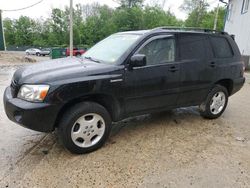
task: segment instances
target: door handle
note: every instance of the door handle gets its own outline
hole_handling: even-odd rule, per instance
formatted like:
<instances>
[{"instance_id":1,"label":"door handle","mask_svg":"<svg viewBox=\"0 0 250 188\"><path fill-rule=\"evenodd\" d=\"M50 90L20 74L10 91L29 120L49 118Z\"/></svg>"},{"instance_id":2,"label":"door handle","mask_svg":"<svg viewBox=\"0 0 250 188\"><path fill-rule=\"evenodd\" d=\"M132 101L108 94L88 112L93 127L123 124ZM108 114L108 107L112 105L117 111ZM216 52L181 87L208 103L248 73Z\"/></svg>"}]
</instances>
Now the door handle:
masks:
<instances>
[{"instance_id":1,"label":"door handle","mask_svg":"<svg viewBox=\"0 0 250 188\"><path fill-rule=\"evenodd\" d=\"M170 72L174 72L178 71L178 68L176 66L172 66L168 69Z\"/></svg>"},{"instance_id":2,"label":"door handle","mask_svg":"<svg viewBox=\"0 0 250 188\"><path fill-rule=\"evenodd\" d=\"M216 68L216 63L214 62L210 62L210 67L214 68L215 66Z\"/></svg>"}]
</instances>

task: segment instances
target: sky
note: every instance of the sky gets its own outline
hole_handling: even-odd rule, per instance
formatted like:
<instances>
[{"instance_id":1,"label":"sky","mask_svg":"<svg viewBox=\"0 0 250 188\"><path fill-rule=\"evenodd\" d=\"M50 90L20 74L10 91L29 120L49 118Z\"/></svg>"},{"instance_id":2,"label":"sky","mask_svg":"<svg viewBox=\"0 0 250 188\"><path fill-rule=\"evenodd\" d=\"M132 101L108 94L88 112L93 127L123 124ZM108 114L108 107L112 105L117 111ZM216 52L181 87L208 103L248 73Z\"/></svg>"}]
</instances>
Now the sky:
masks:
<instances>
[{"instance_id":1,"label":"sky","mask_svg":"<svg viewBox=\"0 0 250 188\"><path fill-rule=\"evenodd\" d=\"M17 11L3 11L3 18L18 18L22 15L31 17L32 18L38 18L42 17L45 18L49 17L51 9L52 8L62 8L62 9L67 5L69 5L70 0L43 0L41 3L31 8L25 10ZM0 0L0 9L5 10L13 9L17 9L21 8L34 4L40 0ZM165 0L165 4L164 9L166 10L170 9L172 13L173 13L180 19L185 19L187 15L182 11L179 8L180 6L183 2L183 0ZM107 5L113 8L117 7L119 5L114 1L116 0L73 0L74 4L74 5L79 3L84 4L90 4L96 2ZM218 0L210 0L212 7L218 6L217 5ZM146 4L149 4L156 1L158 0L146 0ZM164 0L159 0L157 1L161 2Z\"/></svg>"}]
</instances>

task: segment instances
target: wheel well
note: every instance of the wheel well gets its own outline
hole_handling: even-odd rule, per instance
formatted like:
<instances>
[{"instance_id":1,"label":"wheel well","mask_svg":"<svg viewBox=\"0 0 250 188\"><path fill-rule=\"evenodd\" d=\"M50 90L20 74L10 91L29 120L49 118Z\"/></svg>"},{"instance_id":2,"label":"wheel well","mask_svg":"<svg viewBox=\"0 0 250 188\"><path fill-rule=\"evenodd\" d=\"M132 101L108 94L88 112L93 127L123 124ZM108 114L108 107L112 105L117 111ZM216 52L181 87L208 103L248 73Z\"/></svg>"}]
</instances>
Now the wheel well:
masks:
<instances>
[{"instance_id":1,"label":"wheel well","mask_svg":"<svg viewBox=\"0 0 250 188\"><path fill-rule=\"evenodd\" d=\"M225 87L227 89L229 96L231 95L233 88L233 81L230 79L225 79L221 80L215 83Z\"/></svg>"},{"instance_id":2,"label":"wheel well","mask_svg":"<svg viewBox=\"0 0 250 188\"><path fill-rule=\"evenodd\" d=\"M86 101L91 102L95 102L101 105L106 108L106 109L109 113L113 122L114 119L114 121L118 119L119 118L120 106L116 100L112 97L108 95L97 94L95 95L88 96L81 98L77 98L70 101L64 105L63 106L59 112L56 119L55 126L56 127L58 127L59 122L62 116L70 107L75 105L76 104Z\"/></svg>"}]
</instances>

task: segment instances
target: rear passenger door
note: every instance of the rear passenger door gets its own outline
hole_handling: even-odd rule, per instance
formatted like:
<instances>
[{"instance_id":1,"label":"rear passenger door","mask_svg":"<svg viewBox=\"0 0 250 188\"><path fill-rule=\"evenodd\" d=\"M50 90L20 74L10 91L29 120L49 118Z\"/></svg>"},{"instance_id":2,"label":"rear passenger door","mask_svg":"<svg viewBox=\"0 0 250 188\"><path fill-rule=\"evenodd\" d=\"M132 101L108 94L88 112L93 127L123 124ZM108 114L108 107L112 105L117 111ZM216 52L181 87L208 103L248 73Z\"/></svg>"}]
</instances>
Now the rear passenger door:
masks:
<instances>
[{"instance_id":1,"label":"rear passenger door","mask_svg":"<svg viewBox=\"0 0 250 188\"><path fill-rule=\"evenodd\" d=\"M209 86L210 78L207 77L206 69L208 62L207 56L209 52L208 50L209 44L208 37L203 34L181 33L183 34L179 34L178 40L178 44L180 63L180 94L178 100L178 106L182 106L197 105L201 103L206 95Z\"/></svg>"}]
</instances>

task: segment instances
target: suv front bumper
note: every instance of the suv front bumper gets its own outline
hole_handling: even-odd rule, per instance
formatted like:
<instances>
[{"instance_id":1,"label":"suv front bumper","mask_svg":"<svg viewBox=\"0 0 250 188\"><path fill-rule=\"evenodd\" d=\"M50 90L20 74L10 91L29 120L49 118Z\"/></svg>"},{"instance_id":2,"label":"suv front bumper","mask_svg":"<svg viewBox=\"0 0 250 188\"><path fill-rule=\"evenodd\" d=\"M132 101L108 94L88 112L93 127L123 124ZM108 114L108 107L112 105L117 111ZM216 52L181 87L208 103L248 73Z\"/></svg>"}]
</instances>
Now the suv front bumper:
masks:
<instances>
[{"instance_id":1,"label":"suv front bumper","mask_svg":"<svg viewBox=\"0 0 250 188\"><path fill-rule=\"evenodd\" d=\"M4 93L4 106L6 114L10 120L32 130L43 132L51 132L54 130L55 126L57 115L59 111L59 107L55 105L47 104L49 103L34 103L22 100L17 98L13 98L12 96L10 87L7 87Z\"/></svg>"}]
</instances>

